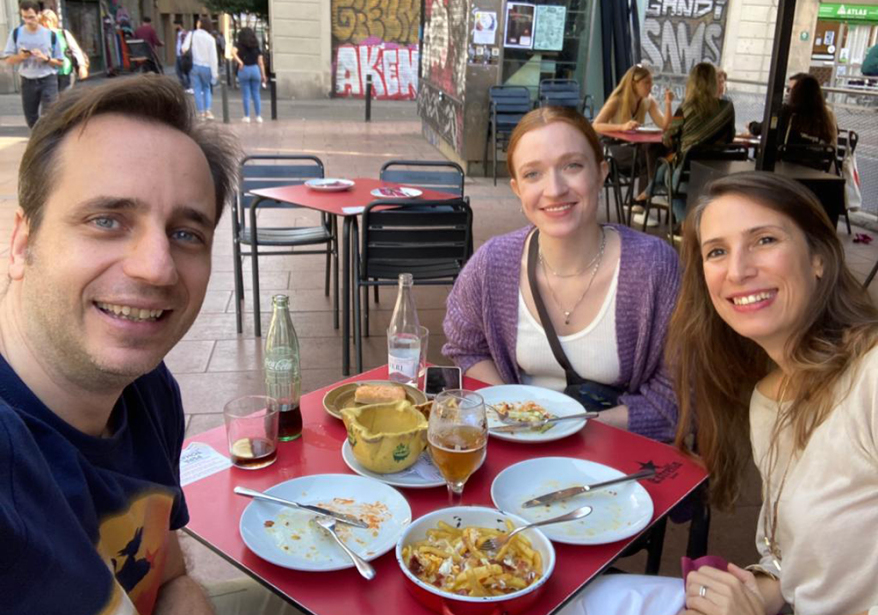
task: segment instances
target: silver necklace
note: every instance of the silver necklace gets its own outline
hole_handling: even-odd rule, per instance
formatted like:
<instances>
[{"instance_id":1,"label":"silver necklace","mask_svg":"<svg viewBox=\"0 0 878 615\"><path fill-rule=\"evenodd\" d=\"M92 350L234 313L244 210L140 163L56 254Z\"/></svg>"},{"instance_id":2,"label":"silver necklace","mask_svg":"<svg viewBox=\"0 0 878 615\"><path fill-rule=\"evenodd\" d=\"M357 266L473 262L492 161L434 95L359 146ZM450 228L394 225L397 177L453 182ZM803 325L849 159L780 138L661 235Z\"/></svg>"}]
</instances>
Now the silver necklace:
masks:
<instances>
[{"instance_id":1,"label":"silver necklace","mask_svg":"<svg viewBox=\"0 0 878 615\"><path fill-rule=\"evenodd\" d=\"M578 276L593 266L601 254L600 251L586 264L580 270L567 274L562 274L554 270L545 259L541 247L538 250L538 254L539 260L545 271L551 272L552 275L559 278L569 278ZM604 231L601 225L602 241L603 243L603 237Z\"/></svg>"},{"instance_id":2,"label":"silver necklace","mask_svg":"<svg viewBox=\"0 0 878 615\"><path fill-rule=\"evenodd\" d=\"M546 278L546 282L553 300L558 308L564 315L564 321L565 325L569 325L571 316L582 302L592 286L598 270L601 264L605 250L606 242L606 233L601 225L601 242L598 253L589 265L594 263L588 284L580 297L575 304L569 311L564 309L549 281L548 273L549 267L541 257L540 259Z\"/></svg>"}]
</instances>

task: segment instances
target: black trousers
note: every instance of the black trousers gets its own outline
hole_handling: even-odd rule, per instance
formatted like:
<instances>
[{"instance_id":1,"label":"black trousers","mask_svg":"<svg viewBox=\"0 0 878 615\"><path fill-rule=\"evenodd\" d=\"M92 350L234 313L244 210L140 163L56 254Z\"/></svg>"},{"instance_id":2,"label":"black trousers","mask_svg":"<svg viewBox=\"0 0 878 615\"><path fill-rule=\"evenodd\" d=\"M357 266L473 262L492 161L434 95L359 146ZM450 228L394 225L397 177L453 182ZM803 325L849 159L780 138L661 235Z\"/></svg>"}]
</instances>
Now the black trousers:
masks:
<instances>
[{"instance_id":1,"label":"black trousers","mask_svg":"<svg viewBox=\"0 0 878 615\"><path fill-rule=\"evenodd\" d=\"M43 78L33 79L21 77L21 91L23 110L28 127L32 129L40 116L59 97L58 76L54 73Z\"/></svg>"}]
</instances>

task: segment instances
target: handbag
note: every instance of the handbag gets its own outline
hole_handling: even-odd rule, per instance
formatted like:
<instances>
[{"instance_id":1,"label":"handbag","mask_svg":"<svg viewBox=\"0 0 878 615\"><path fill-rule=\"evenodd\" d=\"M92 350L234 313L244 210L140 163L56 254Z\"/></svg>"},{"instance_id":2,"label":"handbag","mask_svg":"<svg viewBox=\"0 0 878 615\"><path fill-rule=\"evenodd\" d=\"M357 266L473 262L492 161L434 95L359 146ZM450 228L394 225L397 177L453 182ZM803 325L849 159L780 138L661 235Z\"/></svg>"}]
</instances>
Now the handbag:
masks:
<instances>
[{"instance_id":1,"label":"handbag","mask_svg":"<svg viewBox=\"0 0 878 615\"><path fill-rule=\"evenodd\" d=\"M539 291L536 281L536 271L538 255L538 237L539 231L535 230L531 237L528 250L527 273L530 287L539 318L547 337L551 349L555 358L564 370L567 384L564 393L575 399L589 411L601 411L617 406L619 396L624 393L622 389L582 378L572 367L564 352Z\"/></svg>"},{"instance_id":2,"label":"handbag","mask_svg":"<svg viewBox=\"0 0 878 615\"><path fill-rule=\"evenodd\" d=\"M850 151L850 146L847 150L842 163L842 175L845 181L845 206L848 211L856 211L860 209L862 205L862 195L860 177L854 151Z\"/></svg>"}]
</instances>

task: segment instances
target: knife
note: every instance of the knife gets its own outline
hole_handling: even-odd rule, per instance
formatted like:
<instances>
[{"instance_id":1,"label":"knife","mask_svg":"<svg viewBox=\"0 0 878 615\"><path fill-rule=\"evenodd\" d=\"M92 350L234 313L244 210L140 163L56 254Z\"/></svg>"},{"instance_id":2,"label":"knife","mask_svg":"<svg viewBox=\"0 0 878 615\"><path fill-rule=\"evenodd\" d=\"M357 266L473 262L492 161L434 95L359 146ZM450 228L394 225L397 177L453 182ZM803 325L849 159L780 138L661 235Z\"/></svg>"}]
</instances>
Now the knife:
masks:
<instances>
[{"instance_id":1,"label":"knife","mask_svg":"<svg viewBox=\"0 0 878 615\"><path fill-rule=\"evenodd\" d=\"M564 416L554 417L547 419L533 422L525 421L514 424L509 424L496 427L491 427L488 431L498 433L512 433L523 430L535 429L554 422L575 419L587 419L599 416L599 412L583 412Z\"/></svg>"},{"instance_id":2,"label":"knife","mask_svg":"<svg viewBox=\"0 0 878 615\"><path fill-rule=\"evenodd\" d=\"M642 479L649 478L655 475L655 469L647 469L633 474L627 475L610 480L590 485L578 486L564 489L548 493L527 501L522 504L523 508L528 508L553 503L562 500L597 489L624 482Z\"/></svg>"},{"instance_id":3,"label":"knife","mask_svg":"<svg viewBox=\"0 0 878 615\"><path fill-rule=\"evenodd\" d=\"M234 493L244 496L275 503L290 507L301 509L318 514L331 517L341 522L360 528L369 528L368 524L356 517L348 514L336 512L322 507L307 504L303 504L293 501L280 498L267 494L240 486L234 487Z\"/></svg>"}]
</instances>

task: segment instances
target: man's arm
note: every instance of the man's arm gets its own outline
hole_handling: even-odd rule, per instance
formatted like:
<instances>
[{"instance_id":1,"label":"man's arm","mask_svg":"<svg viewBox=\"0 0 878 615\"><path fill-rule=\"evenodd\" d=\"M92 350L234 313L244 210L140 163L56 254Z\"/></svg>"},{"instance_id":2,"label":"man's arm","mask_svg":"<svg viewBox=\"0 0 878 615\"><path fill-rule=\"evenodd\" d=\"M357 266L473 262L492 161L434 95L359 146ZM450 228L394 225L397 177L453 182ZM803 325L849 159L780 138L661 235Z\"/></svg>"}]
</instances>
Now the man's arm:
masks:
<instances>
[{"instance_id":1,"label":"man's arm","mask_svg":"<svg viewBox=\"0 0 878 615\"><path fill-rule=\"evenodd\" d=\"M214 615L214 610L204 593L200 585L187 574L185 562L176 531L171 531L168 540L168 553L161 585L154 610L154 615L172 615L182 613L189 615Z\"/></svg>"}]
</instances>

